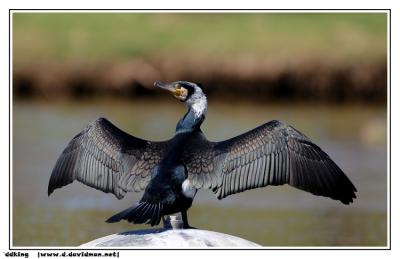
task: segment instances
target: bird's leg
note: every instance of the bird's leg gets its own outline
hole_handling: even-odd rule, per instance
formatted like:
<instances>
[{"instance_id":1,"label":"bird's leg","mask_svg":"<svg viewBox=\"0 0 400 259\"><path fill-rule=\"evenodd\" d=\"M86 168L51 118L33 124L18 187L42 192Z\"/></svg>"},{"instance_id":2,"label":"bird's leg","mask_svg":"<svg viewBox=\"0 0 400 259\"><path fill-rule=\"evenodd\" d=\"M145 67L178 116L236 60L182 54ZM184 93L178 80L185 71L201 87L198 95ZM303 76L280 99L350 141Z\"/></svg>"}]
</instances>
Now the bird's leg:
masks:
<instances>
[{"instance_id":1,"label":"bird's leg","mask_svg":"<svg viewBox=\"0 0 400 259\"><path fill-rule=\"evenodd\" d=\"M162 216L163 227L166 228L167 228L167 224L166 226L167 222L165 218L165 216Z\"/></svg>"},{"instance_id":2,"label":"bird's leg","mask_svg":"<svg viewBox=\"0 0 400 259\"><path fill-rule=\"evenodd\" d=\"M189 225L188 220L187 214L187 210L185 210L181 211L181 212L183 224L183 228L186 229L196 229L196 228Z\"/></svg>"}]
</instances>

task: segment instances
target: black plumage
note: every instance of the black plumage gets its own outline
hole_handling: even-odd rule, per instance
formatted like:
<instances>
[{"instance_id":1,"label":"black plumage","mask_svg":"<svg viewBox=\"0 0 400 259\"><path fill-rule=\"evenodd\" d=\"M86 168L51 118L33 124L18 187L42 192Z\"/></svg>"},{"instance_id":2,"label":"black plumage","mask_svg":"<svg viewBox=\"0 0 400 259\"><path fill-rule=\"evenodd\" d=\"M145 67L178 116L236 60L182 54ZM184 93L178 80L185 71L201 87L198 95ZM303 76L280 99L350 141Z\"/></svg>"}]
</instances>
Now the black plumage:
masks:
<instances>
[{"instance_id":1,"label":"black plumage","mask_svg":"<svg viewBox=\"0 0 400 259\"><path fill-rule=\"evenodd\" d=\"M50 178L48 189L49 195L55 190L76 180L107 193L112 193L119 199L123 198L126 192L146 190L139 203L111 217L107 222L116 222L124 219L134 223L145 223L157 225L163 215L181 212L184 220L185 226L189 228L186 212L190 207L197 190L203 188L213 190L219 199L251 189L272 185L281 185L288 184L316 195L325 196L349 205L355 197L356 188L338 166L333 162L329 156L303 134L285 123L275 120L269 122L239 136L220 142L209 142L201 131L200 126L204 119L207 108L206 97L197 85L189 82L180 81L169 84L162 84L156 81L156 86L171 91L175 97L187 104L189 110L177 125L176 134L172 139L161 142L154 142L140 139L123 132L106 119L100 118L90 124L80 133L72 139L57 161Z\"/></svg>"}]
</instances>

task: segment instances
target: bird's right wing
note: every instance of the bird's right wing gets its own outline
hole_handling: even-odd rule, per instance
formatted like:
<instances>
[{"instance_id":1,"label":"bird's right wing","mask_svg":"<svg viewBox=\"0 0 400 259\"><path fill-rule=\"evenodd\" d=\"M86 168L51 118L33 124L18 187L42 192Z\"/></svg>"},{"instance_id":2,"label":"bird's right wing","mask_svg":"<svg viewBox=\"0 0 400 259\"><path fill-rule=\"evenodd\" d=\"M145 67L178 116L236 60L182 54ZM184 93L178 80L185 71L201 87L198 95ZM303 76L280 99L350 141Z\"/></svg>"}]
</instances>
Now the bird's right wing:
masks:
<instances>
[{"instance_id":1,"label":"bird's right wing","mask_svg":"<svg viewBox=\"0 0 400 259\"><path fill-rule=\"evenodd\" d=\"M247 190L272 185L282 185L287 184L314 194L329 197L347 204L355 198L356 189L340 168L331 160L329 156L303 134L292 127L278 121L271 121L239 136L220 142L209 142L204 139L189 151L185 162L188 169L188 176L192 185L197 188L212 188L219 199Z\"/></svg>"},{"instance_id":2,"label":"bird's right wing","mask_svg":"<svg viewBox=\"0 0 400 259\"><path fill-rule=\"evenodd\" d=\"M58 159L51 175L48 187L48 196L56 189L60 188L76 180L89 186L100 190L107 193L113 193L117 198L121 199L127 191L142 191L150 180L152 171L158 164L161 160L169 142L154 142L148 141L134 137L126 133L119 129L107 120L103 118L100 118L90 124L81 132L73 138Z\"/></svg>"}]
</instances>

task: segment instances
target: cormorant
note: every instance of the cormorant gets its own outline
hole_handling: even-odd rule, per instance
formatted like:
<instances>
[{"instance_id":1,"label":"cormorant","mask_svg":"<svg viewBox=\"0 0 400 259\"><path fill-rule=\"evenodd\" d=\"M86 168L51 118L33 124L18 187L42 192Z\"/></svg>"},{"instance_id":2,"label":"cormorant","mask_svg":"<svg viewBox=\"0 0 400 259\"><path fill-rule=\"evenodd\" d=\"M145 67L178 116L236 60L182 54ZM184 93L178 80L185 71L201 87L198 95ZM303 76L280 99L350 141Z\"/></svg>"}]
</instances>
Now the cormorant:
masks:
<instances>
[{"instance_id":1,"label":"cormorant","mask_svg":"<svg viewBox=\"0 0 400 259\"><path fill-rule=\"evenodd\" d=\"M153 85L171 92L179 100L186 103L188 110L176 127L176 135L169 140L158 142L143 140L130 135L119 129L105 118L100 118L91 123L81 132L73 138L58 159L51 175L48 187L48 196L56 189L64 186L76 180L107 193L112 193L119 199L123 198L126 192L144 190L143 196L137 204L109 218L107 222L117 222L123 219L136 224L143 223L158 225L162 216L181 212L185 228L189 228L187 213L199 188L212 189L218 199L247 190L270 185L282 185L287 184L316 195L329 197L347 204L353 202L357 190L341 169L336 165L326 153L303 134L291 126L277 120L273 120L243 134L221 142L211 142L207 140L200 128L207 112L207 99L201 88L197 84L185 81L181 81L165 84L157 81Z\"/></svg>"}]
</instances>

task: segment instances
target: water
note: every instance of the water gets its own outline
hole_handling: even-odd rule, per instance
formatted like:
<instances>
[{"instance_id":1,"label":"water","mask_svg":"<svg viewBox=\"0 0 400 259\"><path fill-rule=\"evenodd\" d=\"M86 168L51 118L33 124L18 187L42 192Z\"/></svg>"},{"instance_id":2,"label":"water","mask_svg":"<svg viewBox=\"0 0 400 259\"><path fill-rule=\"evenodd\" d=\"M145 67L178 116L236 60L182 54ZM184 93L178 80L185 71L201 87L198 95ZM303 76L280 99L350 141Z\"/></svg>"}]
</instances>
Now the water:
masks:
<instances>
[{"instance_id":1,"label":"water","mask_svg":"<svg viewBox=\"0 0 400 259\"><path fill-rule=\"evenodd\" d=\"M387 242L387 186L386 111L385 107L347 106L257 104L237 101L218 103L210 99L208 116L202 128L209 140L223 140L244 132L272 119L279 119L293 125L308 136L330 155L345 172L358 189L357 200L350 207L326 198L315 196L288 186L268 187L230 196L219 202L210 190L200 190L189 213L190 223L196 227L239 236L266 246L385 246ZM138 137L153 140L165 140L173 135L176 123L186 110L184 106L170 99L137 99L129 101L101 100L89 101L15 102L13 108L13 122L12 235L13 246L75 246L99 237L117 232L148 227L144 225L135 226L127 223L109 224L103 222L111 215L131 205L141 197L141 193L130 193L122 200L117 200L112 194L105 194L76 182L56 191L51 197L47 197L47 184L54 163L70 139L91 121L101 116L108 118L120 128Z\"/></svg>"}]
</instances>

